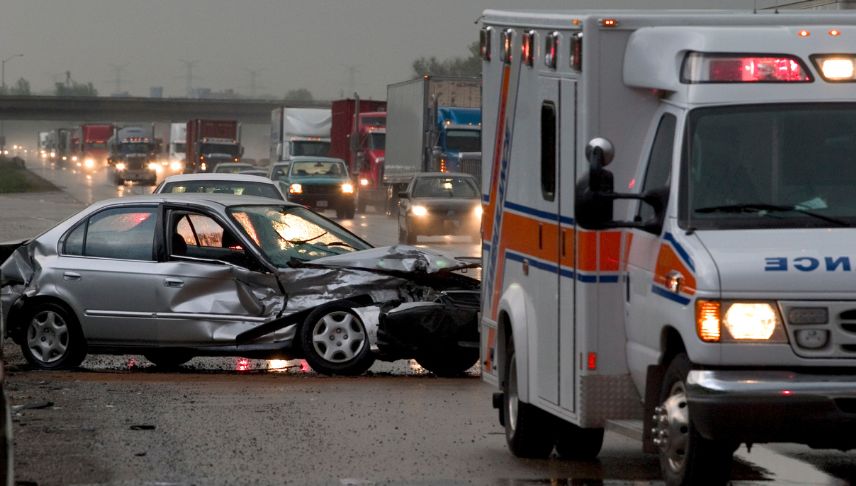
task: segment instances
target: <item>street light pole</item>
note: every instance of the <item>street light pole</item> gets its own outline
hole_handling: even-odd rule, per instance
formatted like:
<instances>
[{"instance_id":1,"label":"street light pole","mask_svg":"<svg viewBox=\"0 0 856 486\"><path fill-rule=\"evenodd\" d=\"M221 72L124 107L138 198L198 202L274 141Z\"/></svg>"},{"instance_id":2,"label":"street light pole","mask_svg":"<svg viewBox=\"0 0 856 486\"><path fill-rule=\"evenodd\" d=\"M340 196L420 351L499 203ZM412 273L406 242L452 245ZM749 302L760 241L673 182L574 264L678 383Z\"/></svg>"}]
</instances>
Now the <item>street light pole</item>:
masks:
<instances>
[{"instance_id":1,"label":"street light pole","mask_svg":"<svg viewBox=\"0 0 856 486\"><path fill-rule=\"evenodd\" d=\"M23 57L23 54L14 54L0 61L0 84L2 95L6 96L5 69L5 63L15 58ZM5 139L4 120L0 118L0 157L5 156L5 147L6 143Z\"/></svg>"}]
</instances>

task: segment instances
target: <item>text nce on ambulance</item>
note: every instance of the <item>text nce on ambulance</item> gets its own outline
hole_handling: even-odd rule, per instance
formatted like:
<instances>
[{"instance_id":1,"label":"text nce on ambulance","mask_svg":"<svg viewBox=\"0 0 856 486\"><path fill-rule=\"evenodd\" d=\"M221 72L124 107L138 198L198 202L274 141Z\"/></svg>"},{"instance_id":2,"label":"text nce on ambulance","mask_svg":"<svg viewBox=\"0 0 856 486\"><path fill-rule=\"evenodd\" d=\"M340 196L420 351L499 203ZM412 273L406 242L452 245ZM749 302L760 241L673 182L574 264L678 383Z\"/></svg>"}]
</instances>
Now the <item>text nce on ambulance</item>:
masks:
<instances>
[{"instance_id":1,"label":"text nce on ambulance","mask_svg":"<svg viewBox=\"0 0 856 486\"><path fill-rule=\"evenodd\" d=\"M607 420L644 418L645 450L658 451L667 484L725 481L737 444L792 440L818 447L849 448L856 444L856 193L856 17L838 11L834 15L674 12L550 13L485 11L482 30L484 142L484 247L482 358L485 379L502 387L495 399L512 453L522 456L547 456L555 446L561 456L594 456L599 452Z\"/></svg>"}]
</instances>

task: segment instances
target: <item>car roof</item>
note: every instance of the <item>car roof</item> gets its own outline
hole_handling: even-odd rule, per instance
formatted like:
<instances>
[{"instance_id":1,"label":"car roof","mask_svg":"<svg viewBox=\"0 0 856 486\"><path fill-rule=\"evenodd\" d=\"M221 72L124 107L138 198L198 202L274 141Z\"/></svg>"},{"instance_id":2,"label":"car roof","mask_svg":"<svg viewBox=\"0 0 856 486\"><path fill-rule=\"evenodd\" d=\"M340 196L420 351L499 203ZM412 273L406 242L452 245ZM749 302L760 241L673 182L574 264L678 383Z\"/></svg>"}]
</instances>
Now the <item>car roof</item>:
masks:
<instances>
[{"instance_id":1,"label":"car roof","mask_svg":"<svg viewBox=\"0 0 856 486\"><path fill-rule=\"evenodd\" d=\"M344 163L344 159L330 157L318 156L295 156L290 159L289 163L300 162L331 162L338 161Z\"/></svg>"},{"instance_id":2,"label":"car roof","mask_svg":"<svg viewBox=\"0 0 856 486\"><path fill-rule=\"evenodd\" d=\"M274 185L269 178L257 175L234 173L197 173L195 174L183 174L170 176L164 179L163 184L174 182L199 181L208 181L217 180L235 182L257 182Z\"/></svg>"},{"instance_id":3,"label":"car roof","mask_svg":"<svg viewBox=\"0 0 856 486\"><path fill-rule=\"evenodd\" d=\"M150 204L171 203L183 203L192 202L198 205L223 208L234 206L259 205L273 205L293 207L302 207L301 205L281 200L256 196L225 194L197 193L184 194L162 193L161 194L143 195L106 199L94 203L91 207L103 207L115 205L136 204L146 203Z\"/></svg>"},{"instance_id":4,"label":"car roof","mask_svg":"<svg viewBox=\"0 0 856 486\"><path fill-rule=\"evenodd\" d=\"M460 177L469 178L475 180L475 179L472 175L464 173L450 172L422 172L414 175L413 178L432 177Z\"/></svg>"}]
</instances>

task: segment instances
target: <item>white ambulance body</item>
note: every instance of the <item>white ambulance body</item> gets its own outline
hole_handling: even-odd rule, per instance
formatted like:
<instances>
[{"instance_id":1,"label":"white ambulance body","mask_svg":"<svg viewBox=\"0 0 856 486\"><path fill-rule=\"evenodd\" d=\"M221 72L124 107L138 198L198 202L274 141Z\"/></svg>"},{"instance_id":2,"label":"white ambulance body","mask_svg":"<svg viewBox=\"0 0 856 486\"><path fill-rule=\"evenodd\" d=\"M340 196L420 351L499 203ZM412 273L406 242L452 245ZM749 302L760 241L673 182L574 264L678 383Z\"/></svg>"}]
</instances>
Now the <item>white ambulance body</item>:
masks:
<instances>
[{"instance_id":1,"label":"white ambulance body","mask_svg":"<svg viewBox=\"0 0 856 486\"><path fill-rule=\"evenodd\" d=\"M563 456L596 456L607 421L644 419L645 450L659 452L667 484L726 480L737 444L784 441L847 449L856 445L856 206L856 16L849 14L761 14L693 11L514 12L486 11L482 18L483 96L483 246L482 363L484 379L502 389L495 397L511 451L520 456L546 456L555 448Z\"/></svg>"}]
</instances>

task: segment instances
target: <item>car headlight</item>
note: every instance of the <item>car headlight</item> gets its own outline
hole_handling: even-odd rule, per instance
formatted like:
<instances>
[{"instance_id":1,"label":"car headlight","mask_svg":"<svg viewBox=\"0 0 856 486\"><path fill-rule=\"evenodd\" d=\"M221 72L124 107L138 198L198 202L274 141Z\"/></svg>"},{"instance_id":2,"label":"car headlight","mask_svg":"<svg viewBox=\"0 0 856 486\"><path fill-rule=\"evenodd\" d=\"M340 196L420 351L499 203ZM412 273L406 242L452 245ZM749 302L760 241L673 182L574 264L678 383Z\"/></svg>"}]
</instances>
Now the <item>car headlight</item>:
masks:
<instances>
[{"instance_id":1,"label":"car headlight","mask_svg":"<svg viewBox=\"0 0 856 486\"><path fill-rule=\"evenodd\" d=\"M359 182L360 184L360 186L365 187L369 185L369 180L366 178L360 178Z\"/></svg>"},{"instance_id":2,"label":"car headlight","mask_svg":"<svg viewBox=\"0 0 856 486\"><path fill-rule=\"evenodd\" d=\"M178 161L174 161L170 163L170 169L173 171L179 171L183 170L183 164Z\"/></svg>"},{"instance_id":3,"label":"car headlight","mask_svg":"<svg viewBox=\"0 0 856 486\"><path fill-rule=\"evenodd\" d=\"M84 162L84 166L87 168L94 168L95 166L95 162L93 159L89 158L87 158Z\"/></svg>"},{"instance_id":4,"label":"car headlight","mask_svg":"<svg viewBox=\"0 0 856 486\"><path fill-rule=\"evenodd\" d=\"M205 171L207 170L207 164L203 162L200 166L200 170Z\"/></svg>"},{"instance_id":5,"label":"car headlight","mask_svg":"<svg viewBox=\"0 0 856 486\"><path fill-rule=\"evenodd\" d=\"M746 341L776 343L787 343L787 337L778 310L773 302L740 302L697 300L696 305L696 326L699 337L706 342L741 342Z\"/></svg>"},{"instance_id":6,"label":"car headlight","mask_svg":"<svg viewBox=\"0 0 856 486\"><path fill-rule=\"evenodd\" d=\"M351 194L354 192L354 188L353 184L349 183L342 183L341 188L342 192L346 194Z\"/></svg>"},{"instance_id":7,"label":"car headlight","mask_svg":"<svg viewBox=\"0 0 856 486\"><path fill-rule=\"evenodd\" d=\"M411 214L415 216L425 216L429 213L426 207L420 205L416 205L411 208Z\"/></svg>"},{"instance_id":8,"label":"car headlight","mask_svg":"<svg viewBox=\"0 0 856 486\"><path fill-rule=\"evenodd\" d=\"M294 194L302 194L303 190L302 189L302 185L298 183L291 183L289 187L289 193Z\"/></svg>"},{"instance_id":9,"label":"car headlight","mask_svg":"<svg viewBox=\"0 0 856 486\"><path fill-rule=\"evenodd\" d=\"M77 156L73 156L72 155L71 160L75 162L78 161L78 157Z\"/></svg>"},{"instance_id":10,"label":"car headlight","mask_svg":"<svg viewBox=\"0 0 856 486\"><path fill-rule=\"evenodd\" d=\"M479 218L481 218L483 213L483 209L481 205L481 203L474 208L473 213L474 217Z\"/></svg>"},{"instance_id":11,"label":"car headlight","mask_svg":"<svg viewBox=\"0 0 856 486\"><path fill-rule=\"evenodd\" d=\"M127 167L125 163L121 162L119 162L115 164L115 169L118 171L124 171L126 168Z\"/></svg>"},{"instance_id":12,"label":"car headlight","mask_svg":"<svg viewBox=\"0 0 856 486\"><path fill-rule=\"evenodd\" d=\"M156 172L160 172L162 169L161 165L158 162L154 161L148 164L148 170Z\"/></svg>"}]
</instances>

